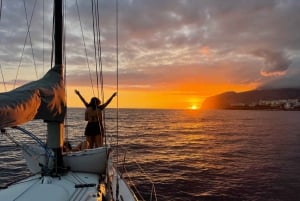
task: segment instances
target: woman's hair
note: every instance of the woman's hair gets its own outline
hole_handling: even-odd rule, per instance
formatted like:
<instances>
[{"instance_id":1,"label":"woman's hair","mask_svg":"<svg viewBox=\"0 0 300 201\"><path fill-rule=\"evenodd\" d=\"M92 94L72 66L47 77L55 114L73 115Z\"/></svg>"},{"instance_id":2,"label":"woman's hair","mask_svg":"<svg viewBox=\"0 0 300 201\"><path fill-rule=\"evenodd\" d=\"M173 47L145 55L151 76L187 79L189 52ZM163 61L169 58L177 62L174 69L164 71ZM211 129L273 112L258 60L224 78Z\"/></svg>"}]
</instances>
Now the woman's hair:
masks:
<instances>
[{"instance_id":1,"label":"woman's hair","mask_svg":"<svg viewBox=\"0 0 300 201\"><path fill-rule=\"evenodd\" d=\"M88 107L92 107L94 111L101 102L97 97L93 97L92 99L91 97L90 104L89 102Z\"/></svg>"}]
</instances>

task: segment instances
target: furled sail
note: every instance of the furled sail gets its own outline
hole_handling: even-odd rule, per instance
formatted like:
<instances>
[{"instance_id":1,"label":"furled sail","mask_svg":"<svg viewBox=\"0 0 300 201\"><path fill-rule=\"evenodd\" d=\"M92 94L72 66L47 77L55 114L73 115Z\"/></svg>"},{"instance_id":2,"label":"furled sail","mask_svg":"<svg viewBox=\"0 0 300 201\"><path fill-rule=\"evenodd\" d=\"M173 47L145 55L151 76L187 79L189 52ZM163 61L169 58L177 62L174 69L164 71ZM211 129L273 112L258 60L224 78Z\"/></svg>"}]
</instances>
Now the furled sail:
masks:
<instances>
[{"instance_id":1,"label":"furled sail","mask_svg":"<svg viewBox=\"0 0 300 201\"><path fill-rule=\"evenodd\" d=\"M19 125L27 122L33 119L42 119L46 121L54 121L63 122L66 111L66 106L65 91L62 74L63 70L63 66L57 65L51 69L40 79L36 81L31 82L13 90L5 93L0 93L0 128L11 127Z\"/></svg>"}]
</instances>

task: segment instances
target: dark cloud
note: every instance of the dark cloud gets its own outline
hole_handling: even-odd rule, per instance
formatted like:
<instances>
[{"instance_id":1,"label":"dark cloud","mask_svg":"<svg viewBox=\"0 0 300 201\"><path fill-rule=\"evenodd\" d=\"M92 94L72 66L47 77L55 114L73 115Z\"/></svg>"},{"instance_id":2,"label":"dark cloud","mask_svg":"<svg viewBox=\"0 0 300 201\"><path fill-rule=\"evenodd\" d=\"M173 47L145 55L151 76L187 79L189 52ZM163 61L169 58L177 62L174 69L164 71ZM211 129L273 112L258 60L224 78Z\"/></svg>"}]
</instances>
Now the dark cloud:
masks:
<instances>
[{"instance_id":1,"label":"dark cloud","mask_svg":"<svg viewBox=\"0 0 300 201\"><path fill-rule=\"evenodd\" d=\"M291 60L286 56L284 52L277 51L267 50L260 49L253 52L254 55L263 59L264 63L264 65L261 70L261 74L264 76L280 75L286 72L291 63Z\"/></svg>"},{"instance_id":2,"label":"dark cloud","mask_svg":"<svg viewBox=\"0 0 300 201\"><path fill-rule=\"evenodd\" d=\"M213 76L220 78L222 72L226 79L239 84L258 83L269 82L271 78L266 75L273 75L289 77L291 72L300 67L292 64L299 58L300 46L300 14L300 0L258 0L244 1L228 0L224 1L213 0L123 0L119 2L119 60L124 83L139 86L143 85L148 86L152 83L161 83L165 80L169 81L189 78L200 79L203 74L213 80ZM22 1L12 0L3 2L0 25L0 54L1 64L4 71L11 66L18 66L24 43L26 45L23 64L33 63L32 51L39 66L46 62L45 66L50 66L51 50L51 12L43 13L42 1L37 1L36 8L32 13L35 0L26 1L28 19L33 15L30 31L33 42L31 46L28 38L26 43L25 38L27 29L24 5ZM92 35L91 8L90 1L82 0L78 2L81 24L78 21L76 2L66 0L67 25L66 40L69 42L66 47L67 51L67 60L74 71L73 76L78 80L82 75L77 70L83 68L89 62L91 66L95 66L93 39ZM100 1L100 20L104 70L110 73L115 68L116 25L115 1ZM46 10L51 11L52 4L46 1ZM86 48L83 47L81 29L82 27ZM199 50L206 46L207 56ZM175 72L182 72L180 76ZM43 27L43 18L46 23Z\"/></svg>"},{"instance_id":3,"label":"dark cloud","mask_svg":"<svg viewBox=\"0 0 300 201\"><path fill-rule=\"evenodd\" d=\"M278 78L271 81L263 84L263 85L258 87L258 89L266 89L283 88L300 88L300 82L299 80L300 72L297 73L293 75L289 75L288 77Z\"/></svg>"}]
</instances>

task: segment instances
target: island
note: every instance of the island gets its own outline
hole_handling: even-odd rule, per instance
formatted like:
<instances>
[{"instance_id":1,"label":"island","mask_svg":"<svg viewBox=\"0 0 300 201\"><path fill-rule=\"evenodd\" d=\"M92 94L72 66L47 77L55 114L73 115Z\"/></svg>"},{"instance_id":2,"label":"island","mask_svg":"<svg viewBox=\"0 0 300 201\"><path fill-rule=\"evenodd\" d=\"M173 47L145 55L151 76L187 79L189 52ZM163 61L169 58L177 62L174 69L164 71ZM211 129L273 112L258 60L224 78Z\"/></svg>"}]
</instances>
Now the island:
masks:
<instances>
[{"instance_id":1,"label":"island","mask_svg":"<svg viewBox=\"0 0 300 201\"><path fill-rule=\"evenodd\" d=\"M202 105L202 109L229 109L234 110L232 109L247 110L300 110L300 88L282 88L280 89L261 89L243 92L238 93L234 92L228 92L206 98Z\"/></svg>"}]
</instances>

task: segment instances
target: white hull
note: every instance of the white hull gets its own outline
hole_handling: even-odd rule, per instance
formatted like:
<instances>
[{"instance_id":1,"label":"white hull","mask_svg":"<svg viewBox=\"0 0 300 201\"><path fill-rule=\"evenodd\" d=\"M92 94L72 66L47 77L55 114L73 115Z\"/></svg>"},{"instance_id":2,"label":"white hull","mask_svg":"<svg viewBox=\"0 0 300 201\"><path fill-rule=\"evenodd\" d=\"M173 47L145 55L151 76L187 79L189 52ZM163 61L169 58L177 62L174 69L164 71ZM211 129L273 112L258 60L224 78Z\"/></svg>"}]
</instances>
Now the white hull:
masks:
<instances>
[{"instance_id":1,"label":"white hull","mask_svg":"<svg viewBox=\"0 0 300 201\"><path fill-rule=\"evenodd\" d=\"M109 147L100 147L93 149L87 149L82 151L70 152L64 153L63 157L64 165L72 171L76 172L97 173L105 173L107 163L110 151L111 151ZM47 166L52 169L53 165L52 160L49 160L49 164L46 165L46 157L45 150L39 146L35 145L24 145L23 155L29 169L31 173L35 174L41 172L41 166Z\"/></svg>"},{"instance_id":2,"label":"white hull","mask_svg":"<svg viewBox=\"0 0 300 201\"><path fill-rule=\"evenodd\" d=\"M99 147L101 148L89 149L85 150L76 152L71 152L67 153L63 156L63 160L66 167L70 168L71 171L81 172L96 173L105 173L106 167L107 164L110 151L110 148L106 147Z\"/></svg>"}]
</instances>

